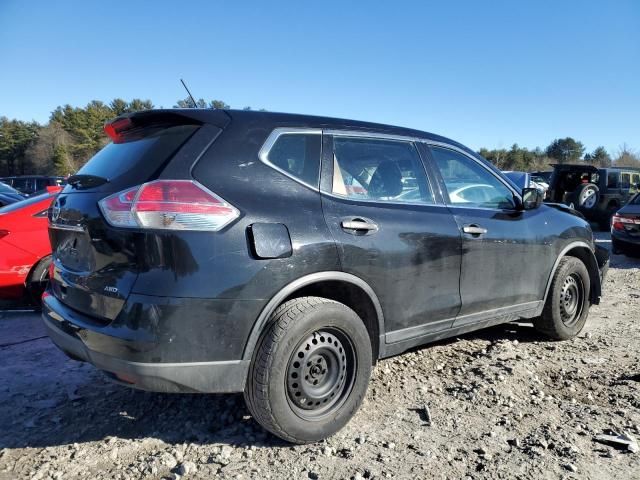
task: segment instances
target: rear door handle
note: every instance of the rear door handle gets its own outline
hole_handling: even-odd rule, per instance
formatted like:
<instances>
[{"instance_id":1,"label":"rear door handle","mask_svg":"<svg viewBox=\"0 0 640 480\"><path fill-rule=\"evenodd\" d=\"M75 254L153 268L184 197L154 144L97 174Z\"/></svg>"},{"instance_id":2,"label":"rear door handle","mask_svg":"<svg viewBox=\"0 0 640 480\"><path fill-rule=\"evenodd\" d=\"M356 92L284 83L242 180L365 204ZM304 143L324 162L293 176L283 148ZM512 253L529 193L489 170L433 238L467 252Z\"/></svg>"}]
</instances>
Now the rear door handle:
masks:
<instances>
[{"instance_id":1,"label":"rear door handle","mask_svg":"<svg viewBox=\"0 0 640 480\"><path fill-rule=\"evenodd\" d=\"M366 219L354 218L354 219L341 220L341 227L349 233L364 232L368 232L372 233L378 231L378 225Z\"/></svg>"},{"instance_id":2,"label":"rear door handle","mask_svg":"<svg viewBox=\"0 0 640 480\"><path fill-rule=\"evenodd\" d=\"M476 224L471 224L469 225L465 225L463 228L463 232L468 234L475 235L483 235L487 233L487 229L480 226Z\"/></svg>"}]
</instances>

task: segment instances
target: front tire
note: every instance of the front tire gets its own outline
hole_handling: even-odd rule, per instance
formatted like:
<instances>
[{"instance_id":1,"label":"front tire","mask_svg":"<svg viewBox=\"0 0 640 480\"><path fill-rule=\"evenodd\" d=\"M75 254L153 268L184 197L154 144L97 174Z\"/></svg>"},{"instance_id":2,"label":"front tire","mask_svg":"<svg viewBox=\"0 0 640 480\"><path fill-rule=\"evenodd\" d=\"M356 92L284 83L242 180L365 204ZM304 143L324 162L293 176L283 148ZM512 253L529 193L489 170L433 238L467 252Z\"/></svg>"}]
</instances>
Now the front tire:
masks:
<instances>
[{"instance_id":1,"label":"front tire","mask_svg":"<svg viewBox=\"0 0 640 480\"><path fill-rule=\"evenodd\" d=\"M276 309L265 332L260 339L253 359L245 392L246 403L255 420L273 434L289 442L300 444L320 441L336 433L351 419L362 403L368 386L372 365L372 353L370 337L362 321L354 311L341 303L318 297L303 297L288 301Z\"/></svg>"},{"instance_id":2,"label":"front tire","mask_svg":"<svg viewBox=\"0 0 640 480\"><path fill-rule=\"evenodd\" d=\"M590 305L589 297L590 289L590 277L585 265L579 258L567 256L561 259L553 277L550 289L541 317L534 320L534 325L537 330L556 340L565 340L573 338L579 334L586 322Z\"/></svg>"}]
</instances>

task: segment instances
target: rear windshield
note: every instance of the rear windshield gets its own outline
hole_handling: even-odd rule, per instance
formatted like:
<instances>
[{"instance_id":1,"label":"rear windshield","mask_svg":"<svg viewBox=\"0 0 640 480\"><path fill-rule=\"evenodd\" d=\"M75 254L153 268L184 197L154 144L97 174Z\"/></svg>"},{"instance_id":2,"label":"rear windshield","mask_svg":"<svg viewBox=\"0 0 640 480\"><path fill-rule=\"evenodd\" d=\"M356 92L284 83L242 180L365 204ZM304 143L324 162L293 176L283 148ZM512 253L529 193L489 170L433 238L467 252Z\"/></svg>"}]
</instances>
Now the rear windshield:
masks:
<instances>
[{"instance_id":1,"label":"rear windshield","mask_svg":"<svg viewBox=\"0 0 640 480\"><path fill-rule=\"evenodd\" d=\"M199 127L192 125L183 125L154 131L150 134L139 139L122 143L110 143L90 159L76 174L81 175L91 175L101 177L110 181L120 177L129 177L133 182L146 181L172 157L176 151L195 131Z\"/></svg>"},{"instance_id":2,"label":"rear windshield","mask_svg":"<svg viewBox=\"0 0 640 480\"><path fill-rule=\"evenodd\" d=\"M49 193L45 193L40 195L32 196L27 199L13 203L0 209L0 214L3 214L15 211L25 207L27 207L42 201L49 197L55 196Z\"/></svg>"},{"instance_id":3,"label":"rear windshield","mask_svg":"<svg viewBox=\"0 0 640 480\"><path fill-rule=\"evenodd\" d=\"M636 194L636 196L628 203L635 205L640 205L640 194Z\"/></svg>"}]
</instances>

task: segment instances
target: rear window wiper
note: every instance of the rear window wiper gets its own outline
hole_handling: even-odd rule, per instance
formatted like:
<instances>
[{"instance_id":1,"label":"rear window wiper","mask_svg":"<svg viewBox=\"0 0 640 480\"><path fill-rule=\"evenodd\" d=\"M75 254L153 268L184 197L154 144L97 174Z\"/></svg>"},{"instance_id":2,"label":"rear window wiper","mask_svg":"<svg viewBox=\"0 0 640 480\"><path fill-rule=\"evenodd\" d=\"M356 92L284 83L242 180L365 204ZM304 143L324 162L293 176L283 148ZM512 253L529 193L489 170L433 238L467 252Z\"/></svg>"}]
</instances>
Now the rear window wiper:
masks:
<instances>
[{"instance_id":1,"label":"rear window wiper","mask_svg":"<svg viewBox=\"0 0 640 480\"><path fill-rule=\"evenodd\" d=\"M96 187L104 184L109 182L109 180L103 177L95 175L87 174L77 174L70 176L67 180L67 184L71 185L73 188L80 189Z\"/></svg>"}]
</instances>

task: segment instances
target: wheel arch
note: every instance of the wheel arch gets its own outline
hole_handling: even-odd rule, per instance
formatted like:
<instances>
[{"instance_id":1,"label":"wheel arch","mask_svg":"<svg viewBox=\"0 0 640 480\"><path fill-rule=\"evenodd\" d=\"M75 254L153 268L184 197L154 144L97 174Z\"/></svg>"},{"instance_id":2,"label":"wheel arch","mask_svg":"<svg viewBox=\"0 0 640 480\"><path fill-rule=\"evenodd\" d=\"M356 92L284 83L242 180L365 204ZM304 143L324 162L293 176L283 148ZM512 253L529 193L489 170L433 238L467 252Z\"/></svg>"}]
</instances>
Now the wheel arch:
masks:
<instances>
[{"instance_id":1,"label":"wheel arch","mask_svg":"<svg viewBox=\"0 0 640 480\"><path fill-rule=\"evenodd\" d=\"M382 308L378 298L374 291L365 281L358 277L344 272L334 271L326 271L313 273L300 278L288 284L275 294L263 309L255 322L244 348L243 360L251 361L255 348L262 333L267 325L272 314L279 305L291 299L306 296L319 296L340 302L352 308L362 319L370 335L374 363L384 348L384 318Z\"/></svg>"},{"instance_id":2,"label":"wheel arch","mask_svg":"<svg viewBox=\"0 0 640 480\"><path fill-rule=\"evenodd\" d=\"M590 281L590 302L598 305L601 294L601 284L600 273L596 257L588 243L581 241L576 241L565 246L556 259L547 281L543 302L546 302L554 275L562 258L568 256L576 257L584 263L589 273Z\"/></svg>"}]
</instances>

